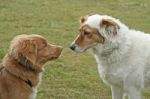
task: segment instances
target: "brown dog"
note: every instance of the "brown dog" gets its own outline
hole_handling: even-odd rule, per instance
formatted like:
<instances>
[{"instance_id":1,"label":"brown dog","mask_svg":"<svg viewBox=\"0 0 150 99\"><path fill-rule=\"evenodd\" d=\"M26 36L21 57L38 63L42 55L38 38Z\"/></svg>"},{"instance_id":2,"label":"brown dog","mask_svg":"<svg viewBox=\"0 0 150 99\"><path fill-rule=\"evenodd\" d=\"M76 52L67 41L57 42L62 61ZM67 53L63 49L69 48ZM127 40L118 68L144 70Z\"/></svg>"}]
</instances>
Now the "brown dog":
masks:
<instances>
[{"instance_id":1,"label":"brown dog","mask_svg":"<svg viewBox=\"0 0 150 99\"><path fill-rule=\"evenodd\" d=\"M43 66L47 61L52 60L58 58L61 53L63 47L50 44L48 44L47 40L43 37L39 35L23 35L25 34L17 36L12 40L10 47L10 50L8 54L3 58L2 64L0 64L0 99L35 99L36 95L36 89L40 81L42 72L43 70Z\"/></svg>"}]
</instances>

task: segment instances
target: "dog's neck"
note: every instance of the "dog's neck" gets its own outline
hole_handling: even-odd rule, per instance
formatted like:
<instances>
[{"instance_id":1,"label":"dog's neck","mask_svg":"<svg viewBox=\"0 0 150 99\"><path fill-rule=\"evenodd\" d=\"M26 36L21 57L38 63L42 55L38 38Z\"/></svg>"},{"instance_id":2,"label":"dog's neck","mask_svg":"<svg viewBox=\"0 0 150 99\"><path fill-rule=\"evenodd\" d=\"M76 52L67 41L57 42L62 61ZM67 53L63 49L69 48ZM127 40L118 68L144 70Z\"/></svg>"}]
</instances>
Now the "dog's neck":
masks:
<instances>
[{"instance_id":1,"label":"dog's neck","mask_svg":"<svg viewBox=\"0 0 150 99\"><path fill-rule=\"evenodd\" d=\"M107 63L111 63L120 61L122 58L121 56L126 57L125 55L128 51L130 47L131 43L131 42L128 41L128 37L127 40L125 37L122 41L118 41L114 42L106 41L105 44L101 45L103 44L97 44L97 47L96 45L93 49L92 47L92 52L94 55L96 59L107 62Z\"/></svg>"},{"instance_id":2,"label":"dog's neck","mask_svg":"<svg viewBox=\"0 0 150 99\"><path fill-rule=\"evenodd\" d=\"M32 72L36 72L36 71L33 67L32 61L31 63L28 59L27 61L26 59L21 53L20 56L22 59L23 60L15 60L19 62L17 63L20 65L17 65L22 67L27 71ZM10 56L11 56L11 55L10 54Z\"/></svg>"},{"instance_id":3,"label":"dog's neck","mask_svg":"<svg viewBox=\"0 0 150 99\"><path fill-rule=\"evenodd\" d=\"M6 70L11 74L15 76L19 79L21 79L31 86L32 87L34 87L38 85L40 79L39 77L41 73L42 72L36 71L32 68L32 70L30 67L29 71L26 67L25 69L25 65L22 64L24 63L19 62L12 56L8 54L4 57L4 58L2 62L3 65Z\"/></svg>"}]
</instances>

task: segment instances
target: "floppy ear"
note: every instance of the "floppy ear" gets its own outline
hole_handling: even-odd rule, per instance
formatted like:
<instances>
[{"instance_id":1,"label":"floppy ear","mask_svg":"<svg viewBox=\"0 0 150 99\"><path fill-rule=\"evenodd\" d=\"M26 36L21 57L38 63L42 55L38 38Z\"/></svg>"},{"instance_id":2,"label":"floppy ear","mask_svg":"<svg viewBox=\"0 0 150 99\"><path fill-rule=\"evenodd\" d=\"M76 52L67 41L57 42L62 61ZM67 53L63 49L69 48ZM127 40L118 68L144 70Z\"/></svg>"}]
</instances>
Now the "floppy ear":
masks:
<instances>
[{"instance_id":1,"label":"floppy ear","mask_svg":"<svg viewBox=\"0 0 150 99\"><path fill-rule=\"evenodd\" d=\"M37 42L34 40L24 40L21 45L21 49L24 53L25 52L29 53L35 51L35 54L37 54L37 48L38 50L37 46Z\"/></svg>"},{"instance_id":2,"label":"floppy ear","mask_svg":"<svg viewBox=\"0 0 150 99\"><path fill-rule=\"evenodd\" d=\"M20 54L22 54L22 56L23 56L28 60L34 64L36 63L37 59L37 47L34 41L29 39L27 40L22 41L21 48L18 50L21 50L17 52ZM18 54L18 56L19 56L19 55Z\"/></svg>"},{"instance_id":3,"label":"floppy ear","mask_svg":"<svg viewBox=\"0 0 150 99\"><path fill-rule=\"evenodd\" d=\"M29 50L31 45L31 44L30 40L24 40L21 45L21 50Z\"/></svg>"},{"instance_id":4,"label":"floppy ear","mask_svg":"<svg viewBox=\"0 0 150 99\"><path fill-rule=\"evenodd\" d=\"M118 31L120 28L118 24L112 20L110 19L103 19L100 24L100 29L101 27L105 35L109 36L110 37L111 36L112 37L117 35Z\"/></svg>"},{"instance_id":5,"label":"floppy ear","mask_svg":"<svg viewBox=\"0 0 150 99\"><path fill-rule=\"evenodd\" d=\"M39 65L35 62L37 62L38 53L37 42L34 40L27 40L23 42L22 47L22 52L21 50L18 54L18 59L17 59L22 65L26 66L27 71L28 70L30 70L34 69L36 71L42 71L42 70Z\"/></svg>"},{"instance_id":6,"label":"floppy ear","mask_svg":"<svg viewBox=\"0 0 150 99\"><path fill-rule=\"evenodd\" d=\"M35 55L35 59L34 64L36 64L38 55L38 46L36 41L34 40L32 40L32 44L34 47Z\"/></svg>"},{"instance_id":7,"label":"floppy ear","mask_svg":"<svg viewBox=\"0 0 150 99\"><path fill-rule=\"evenodd\" d=\"M32 43L30 39L27 39L20 42L21 49L20 47L18 53L18 58L22 59L23 61L28 60L30 60L30 54L33 49L31 43ZM19 46L19 45L18 44L18 46ZM23 57L25 58L22 58Z\"/></svg>"}]
</instances>

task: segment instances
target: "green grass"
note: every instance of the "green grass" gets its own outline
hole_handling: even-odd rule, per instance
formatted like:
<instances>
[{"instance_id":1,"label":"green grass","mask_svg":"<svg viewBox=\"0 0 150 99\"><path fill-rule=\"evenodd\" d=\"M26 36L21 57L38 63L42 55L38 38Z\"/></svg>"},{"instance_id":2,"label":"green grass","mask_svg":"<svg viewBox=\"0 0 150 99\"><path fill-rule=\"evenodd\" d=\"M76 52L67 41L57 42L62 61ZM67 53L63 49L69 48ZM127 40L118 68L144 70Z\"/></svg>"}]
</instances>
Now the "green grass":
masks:
<instances>
[{"instance_id":1,"label":"green grass","mask_svg":"<svg viewBox=\"0 0 150 99\"><path fill-rule=\"evenodd\" d=\"M43 81L38 90L38 94L37 99L111 99L111 94L110 90L101 80L97 71L97 68L95 60L89 53L79 54L74 53L68 48L70 44L74 39L78 32L79 23L78 22L79 17L87 14L94 13L105 14L113 16L119 19L130 27L136 29L147 32L150 32L150 16L149 18L150 10L150 4L149 0L0 0L0 60L7 53L11 39L15 36L19 34L38 34L42 35L47 38L49 42L56 44L63 45L64 49L62 56L57 60L47 63L45 67L45 72L43 77ZM150 99L150 90L146 90L143 99Z\"/></svg>"}]
</instances>

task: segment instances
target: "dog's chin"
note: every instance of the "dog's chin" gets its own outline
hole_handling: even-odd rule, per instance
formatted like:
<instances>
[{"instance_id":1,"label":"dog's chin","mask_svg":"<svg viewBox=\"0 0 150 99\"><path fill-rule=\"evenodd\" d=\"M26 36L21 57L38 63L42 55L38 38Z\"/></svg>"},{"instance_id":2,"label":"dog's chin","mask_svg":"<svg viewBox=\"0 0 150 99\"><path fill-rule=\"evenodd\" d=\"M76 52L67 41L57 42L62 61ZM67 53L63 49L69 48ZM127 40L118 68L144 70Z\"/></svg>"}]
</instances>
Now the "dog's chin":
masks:
<instances>
[{"instance_id":1,"label":"dog's chin","mask_svg":"<svg viewBox=\"0 0 150 99\"><path fill-rule=\"evenodd\" d=\"M76 48L74 51L78 53L82 53L87 51L91 49L91 47L87 48L85 48L79 49L81 48Z\"/></svg>"},{"instance_id":2,"label":"dog's chin","mask_svg":"<svg viewBox=\"0 0 150 99\"><path fill-rule=\"evenodd\" d=\"M60 52L56 55L50 55L53 56L49 58L49 61L57 59L61 56L61 52Z\"/></svg>"},{"instance_id":3,"label":"dog's chin","mask_svg":"<svg viewBox=\"0 0 150 99\"><path fill-rule=\"evenodd\" d=\"M86 48L82 48L82 49L77 47L77 49L76 47L74 51L78 53L82 53L88 51L89 51L97 45L99 43L95 43L97 44L94 44Z\"/></svg>"},{"instance_id":4,"label":"dog's chin","mask_svg":"<svg viewBox=\"0 0 150 99\"><path fill-rule=\"evenodd\" d=\"M51 60L49 61L54 60L58 59L59 56L55 57L52 57L48 60Z\"/></svg>"},{"instance_id":5,"label":"dog's chin","mask_svg":"<svg viewBox=\"0 0 150 99\"><path fill-rule=\"evenodd\" d=\"M98 43L94 43L94 44L89 45L83 48L78 47L78 45L74 44L73 45L74 45L72 49L72 45L71 47L71 48L74 52L81 53L85 52L93 48L98 45Z\"/></svg>"},{"instance_id":6,"label":"dog's chin","mask_svg":"<svg viewBox=\"0 0 150 99\"><path fill-rule=\"evenodd\" d=\"M86 49L79 49L81 50L75 49L74 51L78 53L82 53L86 51Z\"/></svg>"}]
</instances>

